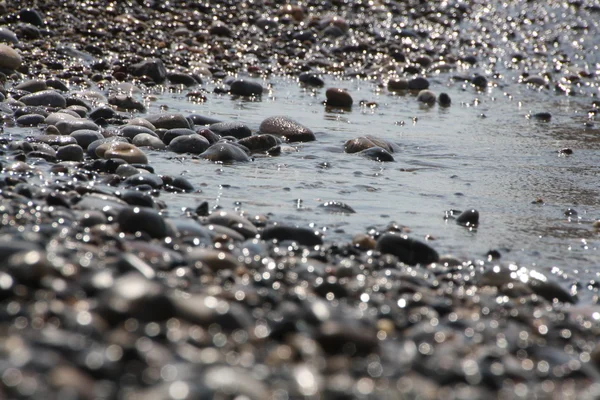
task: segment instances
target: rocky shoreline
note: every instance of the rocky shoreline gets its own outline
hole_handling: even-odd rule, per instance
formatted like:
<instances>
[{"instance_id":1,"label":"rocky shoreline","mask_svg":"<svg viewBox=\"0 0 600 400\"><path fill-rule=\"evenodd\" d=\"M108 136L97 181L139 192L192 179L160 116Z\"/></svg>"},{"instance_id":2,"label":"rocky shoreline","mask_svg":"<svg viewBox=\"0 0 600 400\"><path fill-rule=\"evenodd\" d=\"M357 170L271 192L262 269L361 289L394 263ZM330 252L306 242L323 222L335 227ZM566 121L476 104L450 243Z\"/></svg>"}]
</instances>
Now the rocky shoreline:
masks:
<instances>
[{"instance_id":1,"label":"rocky shoreline","mask_svg":"<svg viewBox=\"0 0 600 400\"><path fill-rule=\"evenodd\" d=\"M0 90L1 144L0 311L0 397L10 399L370 399L597 398L600 394L600 308L594 304L579 304L576 287L568 290L543 273L500 261L495 251L479 262L441 255L427 242L410 237L405 227L394 224L357 233L348 243L333 242L312 227L273 223L268 216L211 207L207 202L179 213L160 198L166 193L195 193L199 189L183 176L171 176L153 168L150 150L190 155L203 162L244 163L283 155L297 143L320 140L307 123L284 116L265 116L257 132L240 121L222 121L206 115L146 111L156 92L180 91L192 102L209 102L214 95L238 96L256 100L275 88L263 84L271 76L295 77L302 86L323 88L323 75L373 80L383 90L412 93L425 106L452 107L450 96L428 78L467 65L490 62L489 75L455 75L477 91L502 81L491 62L499 45L530 33L531 22L558 24L544 8L527 2L528 21L512 19L506 9L520 5L509 1L493 12L474 2L308 1L298 4L265 1L179 2L138 1L114 2L92 0L83 2L38 1L27 4L0 3ZM536 74L539 58L514 50L504 62L517 64L520 84L583 96L597 94L599 68L567 53L551 72ZM379 162L394 162L395 144L367 134L345 142L343 150ZM598 4L574 1L562 7L572 35L597 32ZM324 91L324 106L349 111L357 102L348 91L331 86ZM469 229L479 225L478 210L449 211L446 217ZM482 11L506 18L498 36L485 35L493 24ZM354 213L348 204L328 201L321 206L335 213ZM550 52L551 37L530 52ZM459 32L460 26L481 26L483 31ZM548 122L552 115L542 112L531 117ZM597 100L589 112L597 115Z\"/></svg>"}]
</instances>

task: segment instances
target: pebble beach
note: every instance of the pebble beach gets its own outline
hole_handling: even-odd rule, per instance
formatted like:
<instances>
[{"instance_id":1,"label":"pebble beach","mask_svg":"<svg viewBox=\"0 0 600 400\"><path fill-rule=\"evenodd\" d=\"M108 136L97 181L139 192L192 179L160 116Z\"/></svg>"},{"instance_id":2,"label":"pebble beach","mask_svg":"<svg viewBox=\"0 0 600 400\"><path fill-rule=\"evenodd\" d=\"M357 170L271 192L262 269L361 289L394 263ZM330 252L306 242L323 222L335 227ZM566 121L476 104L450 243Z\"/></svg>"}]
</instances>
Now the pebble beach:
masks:
<instances>
[{"instance_id":1,"label":"pebble beach","mask_svg":"<svg viewBox=\"0 0 600 400\"><path fill-rule=\"evenodd\" d=\"M589 0L535 2L378 0L236 1L0 1L0 399L122 400L463 399L595 399L600 397L600 239L599 143L600 97L600 3Z\"/></svg>"}]
</instances>

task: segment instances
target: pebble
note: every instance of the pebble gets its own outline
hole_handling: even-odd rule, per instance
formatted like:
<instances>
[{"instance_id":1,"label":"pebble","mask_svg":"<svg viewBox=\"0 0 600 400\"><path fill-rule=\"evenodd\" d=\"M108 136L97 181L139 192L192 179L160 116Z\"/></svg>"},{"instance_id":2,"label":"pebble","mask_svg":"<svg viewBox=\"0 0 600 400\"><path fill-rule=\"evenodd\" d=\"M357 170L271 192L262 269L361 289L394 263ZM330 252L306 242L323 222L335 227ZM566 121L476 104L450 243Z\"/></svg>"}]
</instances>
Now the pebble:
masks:
<instances>
[{"instance_id":1,"label":"pebble","mask_svg":"<svg viewBox=\"0 0 600 400\"><path fill-rule=\"evenodd\" d=\"M427 244L408 237L408 236L391 233L387 233L382 235L377 239L376 249L382 253L395 255L402 262L409 265L417 265L415 264L426 265L439 261L439 256L437 252Z\"/></svg>"},{"instance_id":2,"label":"pebble","mask_svg":"<svg viewBox=\"0 0 600 400\"><path fill-rule=\"evenodd\" d=\"M299 82L300 82L305 85L315 87L323 87L325 83L322 78L317 75L318 74L303 72L305 73L301 73L298 77Z\"/></svg>"},{"instance_id":3,"label":"pebble","mask_svg":"<svg viewBox=\"0 0 600 400\"><path fill-rule=\"evenodd\" d=\"M477 227L479 223L479 213L476 209L473 209L462 212L456 219L456 223L467 227Z\"/></svg>"},{"instance_id":4,"label":"pebble","mask_svg":"<svg viewBox=\"0 0 600 400\"><path fill-rule=\"evenodd\" d=\"M356 212L353 208L346 204L342 202L336 201L329 201L319 205L319 207L324 209L327 213L342 214L352 214Z\"/></svg>"},{"instance_id":5,"label":"pebble","mask_svg":"<svg viewBox=\"0 0 600 400\"><path fill-rule=\"evenodd\" d=\"M375 146L377 147L372 147L359 151L357 154L368 159L380 162L391 162L395 161L394 157L390 153L388 150Z\"/></svg>"},{"instance_id":6,"label":"pebble","mask_svg":"<svg viewBox=\"0 0 600 400\"><path fill-rule=\"evenodd\" d=\"M394 152L394 150L390 144L383 140L372 136L362 136L355 139L348 140L344 145L344 151L347 153L353 153L360 152L369 148L378 147L390 153Z\"/></svg>"},{"instance_id":7,"label":"pebble","mask_svg":"<svg viewBox=\"0 0 600 400\"><path fill-rule=\"evenodd\" d=\"M95 152L97 156L107 159L115 159L113 158L121 159L131 164L135 163L144 164L148 164L148 157L138 148L131 144L123 142L110 142L102 144L95 149Z\"/></svg>"},{"instance_id":8,"label":"pebble","mask_svg":"<svg viewBox=\"0 0 600 400\"><path fill-rule=\"evenodd\" d=\"M87 155L93 158L97 158L99 157L96 153L96 149L100 146L106 143L121 142L128 143L128 140L123 137L113 136L97 140L89 144L87 148ZM77 142L74 138L66 137L73 140L73 142ZM105 151L104 147L101 151Z\"/></svg>"},{"instance_id":9,"label":"pebble","mask_svg":"<svg viewBox=\"0 0 600 400\"><path fill-rule=\"evenodd\" d=\"M428 89L430 85L429 81L426 78L422 77L418 77L416 78L410 79L408 82L408 89L410 90L419 91Z\"/></svg>"},{"instance_id":10,"label":"pebble","mask_svg":"<svg viewBox=\"0 0 600 400\"><path fill-rule=\"evenodd\" d=\"M0 27L0 42L5 42L11 44L18 44L19 40L15 33L11 30L7 28L3 27Z\"/></svg>"},{"instance_id":11,"label":"pebble","mask_svg":"<svg viewBox=\"0 0 600 400\"><path fill-rule=\"evenodd\" d=\"M395 79L390 79L387 84L387 89L390 91L399 91L408 90L409 88L409 84L407 80L406 79L402 79L394 78Z\"/></svg>"},{"instance_id":12,"label":"pebble","mask_svg":"<svg viewBox=\"0 0 600 400\"><path fill-rule=\"evenodd\" d=\"M55 125L59 132L63 135L69 135L74 132L80 130L90 130L98 132L100 128L98 125L91 121L83 119L66 119L56 123Z\"/></svg>"},{"instance_id":13,"label":"pebble","mask_svg":"<svg viewBox=\"0 0 600 400\"><path fill-rule=\"evenodd\" d=\"M344 89L336 88L329 88L326 92L326 102L327 106L336 107L342 107L347 108L352 106L353 102L351 95Z\"/></svg>"},{"instance_id":14,"label":"pebble","mask_svg":"<svg viewBox=\"0 0 600 400\"><path fill-rule=\"evenodd\" d=\"M213 224L225 226L238 232L247 238L252 238L256 236L258 232L257 228L247 219L237 214L225 211L219 211L215 212L208 217L207 222Z\"/></svg>"},{"instance_id":15,"label":"pebble","mask_svg":"<svg viewBox=\"0 0 600 400\"><path fill-rule=\"evenodd\" d=\"M202 153L207 150L210 145L207 139L202 136L195 134L190 135L178 136L169 142L168 149L176 153L183 153L198 154Z\"/></svg>"},{"instance_id":16,"label":"pebble","mask_svg":"<svg viewBox=\"0 0 600 400\"><path fill-rule=\"evenodd\" d=\"M253 152L266 151L281 143L281 140L277 137L272 135L264 134L257 135L253 135L239 140L238 143L244 146Z\"/></svg>"},{"instance_id":17,"label":"pebble","mask_svg":"<svg viewBox=\"0 0 600 400\"><path fill-rule=\"evenodd\" d=\"M76 144L70 144L57 148L56 155L57 159L64 161L82 161L84 157L84 150L80 145Z\"/></svg>"},{"instance_id":18,"label":"pebble","mask_svg":"<svg viewBox=\"0 0 600 400\"><path fill-rule=\"evenodd\" d=\"M69 135L76 140L78 145L82 147L83 149L87 149L90 144L98 140L103 139L103 137L101 133L95 130L84 129L80 129L73 132Z\"/></svg>"},{"instance_id":19,"label":"pebble","mask_svg":"<svg viewBox=\"0 0 600 400\"><path fill-rule=\"evenodd\" d=\"M176 113L164 113L162 114L154 114L148 115L144 118L157 129L171 129L182 128L191 129L188 121L182 114Z\"/></svg>"},{"instance_id":20,"label":"pebble","mask_svg":"<svg viewBox=\"0 0 600 400\"><path fill-rule=\"evenodd\" d=\"M488 86L488 82L486 78L484 76L478 75L474 77L473 77L471 81L472 84L476 87L480 89L484 89Z\"/></svg>"},{"instance_id":21,"label":"pebble","mask_svg":"<svg viewBox=\"0 0 600 400\"><path fill-rule=\"evenodd\" d=\"M263 88L260 83L245 79L236 79L231 83L230 88L230 93L234 95L249 97L254 96L261 96L263 92Z\"/></svg>"},{"instance_id":22,"label":"pebble","mask_svg":"<svg viewBox=\"0 0 600 400\"><path fill-rule=\"evenodd\" d=\"M120 135L130 140L134 140L136 136L143 133L154 137L158 138L158 135L153 130L143 126L135 125L129 125L129 124L120 128Z\"/></svg>"},{"instance_id":23,"label":"pebble","mask_svg":"<svg viewBox=\"0 0 600 400\"><path fill-rule=\"evenodd\" d=\"M422 90L418 93L417 97L417 101L428 105L432 105L435 104L436 100L436 96L432 91L428 90Z\"/></svg>"},{"instance_id":24,"label":"pebble","mask_svg":"<svg viewBox=\"0 0 600 400\"><path fill-rule=\"evenodd\" d=\"M323 240L321 236L317 234L314 230L308 228L280 225L273 225L265 228L260 234L261 238L266 241L277 240L278 242L287 241L293 241L305 246L314 246L322 244Z\"/></svg>"},{"instance_id":25,"label":"pebble","mask_svg":"<svg viewBox=\"0 0 600 400\"><path fill-rule=\"evenodd\" d=\"M449 107L451 104L451 99L449 95L447 93L443 92L438 96L438 104L442 107Z\"/></svg>"},{"instance_id":26,"label":"pebble","mask_svg":"<svg viewBox=\"0 0 600 400\"><path fill-rule=\"evenodd\" d=\"M15 86L15 89L20 90L29 91L27 92L33 93L45 90L49 89L48 88L46 81L38 79L29 79L31 80L26 80L22 82Z\"/></svg>"},{"instance_id":27,"label":"pebble","mask_svg":"<svg viewBox=\"0 0 600 400\"><path fill-rule=\"evenodd\" d=\"M242 123L238 122L220 122L209 125L209 129L216 134L222 136L230 136L235 138L240 139L248 137L252 135L250 128L246 125Z\"/></svg>"},{"instance_id":28,"label":"pebble","mask_svg":"<svg viewBox=\"0 0 600 400\"><path fill-rule=\"evenodd\" d=\"M37 126L45 122L45 118L43 115L35 114L26 114L28 115L23 115L17 118L15 123L19 126L32 127Z\"/></svg>"},{"instance_id":29,"label":"pebble","mask_svg":"<svg viewBox=\"0 0 600 400\"><path fill-rule=\"evenodd\" d=\"M283 116L272 116L274 117L269 117L262 121L259 128L259 131L264 134L268 134L280 137L288 142L304 142L316 140L315 134L310 129L290 118Z\"/></svg>"},{"instance_id":30,"label":"pebble","mask_svg":"<svg viewBox=\"0 0 600 400\"><path fill-rule=\"evenodd\" d=\"M29 94L24 96L19 99L23 104L33 106L46 106L58 108L65 108L67 104L66 100L61 94L54 90L44 90L38 92Z\"/></svg>"},{"instance_id":31,"label":"pebble","mask_svg":"<svg viewBox=\"0 0 600 400\"><path fill-rule=\"evenodd\" d=\"M166 79L167 75L167 71L165 66L162 60L154 58L152 58L140 62L135 64L130 65L128 69L131 74L138 77L146 76L153 80L156 83L163 83Z\"/></svg>"},{"instance_id":32,"label":"pebble","mask_svg":"<svg viewBox=\"0 0 600 400\"><path fill-rule=\"evenodd\" d=\"M20 68L22 61L21 55L17 51L11 47L4 44L0 43L0 68L4 68L10 70L16 70Z\"/></svg>"},{"instance_id":33,"label":"pebble","mask_svg":"<svg viewBox=\"0 0 600 400\"><path fill-rule=\"evenodd\" d=\"M146 133L139 133L132 139L132 144L138 147L149 147L155 149L162 149L168 147L161 139L156 136Z\"/></svg>"},{"instance_id":34,"label":"pebble","mask_svg":"<svg viewBox=\"0 0 600 400\"><path fill-rule=\"evenodd\" d=\"M185 136L195 135L195 131L192 130L187 128L176 128L174 129L170 129L166 131L162 137L163 142L167 145L168 145L172 142L171 141L178 137Z\"/></svg>"},{"instance_id":35,"label":"pebble","mask_svg":"<svg viewBox=\"0 0 600 400\"><path fill-rule=\"evenodd\" d=\"M153 238L161 238L167 236L168 232L166 223L159 213L151 209L142 207L125 207L119 213L117 219L120 229L125 232L131 233L142 232L147 234Z\"/></svg>"}]
</instances>

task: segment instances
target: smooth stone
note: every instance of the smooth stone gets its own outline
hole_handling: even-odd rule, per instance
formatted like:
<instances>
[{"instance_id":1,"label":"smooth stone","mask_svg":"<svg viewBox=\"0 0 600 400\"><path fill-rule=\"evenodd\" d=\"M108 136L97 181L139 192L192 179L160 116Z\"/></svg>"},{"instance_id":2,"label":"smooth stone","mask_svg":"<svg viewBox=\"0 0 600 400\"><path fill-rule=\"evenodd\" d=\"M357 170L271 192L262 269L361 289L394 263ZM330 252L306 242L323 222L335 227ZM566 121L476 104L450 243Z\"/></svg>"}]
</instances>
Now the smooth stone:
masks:
<instances>
[{"instance_id":1,"label":"smooth stone","mask_svg":"<svg viewBox=\"0 0 600 400\"><path fill-rule=\"evenodd\" d=\"M204 137L208 140L211 145L216 143L220 140L221 136L215 133L211 130L207 128L203 128L196 131L196 133Z\"/></svg>"},{"instance_id":2,"label":"smooth stone","mask_svg":"<svg viewBox=\"0 0 600 400\"><path fill-rule=\"evenodd\" d=\"M409 89L409 85L407 80L405 79L390 79L387 85L387 89L390 91L398 91L407 90Z\"/></svg>"},{"instance_id":3,"label":"smooth stone","mask_svg":"<svg viewBox=\"0 0 600 400\"><path fill-rule=\"evenodd\" d=\"M129 139L132 140L139 134L145 133L158 138L158 135L152 130L146 127L137 125L125 125L120 128L120 135Z\"/></svg>"},{"instance_id":4,"label":"smooth stone","mask_svg":"<svg viewBox=\"0 0 600 400\"><path fill-rule=\"evenodd\" d=\"M168 146L159 138L150 134L146 133L141 133L136 135L132 141L132 144L138 147L149 147L155 149L163 149Z\"/></svg>"},{"instance_id":5,"label":"smooth stone","mask_svg":"<svg viewBox=\"0 0 600 400\"><path fill-rule=\"evenodd\" d=\"M207 220L209 223L224 226L234 230L238 232L247 238L251 238L255 237L258 233L257 228L246 218L234 213L225 211L217 211L210 215Z\"/></svg>"},{"instance_id":6,"label":"smooth stone","mask_svg":"<svg viewBox=\"0 0 600 400\"><path fill-rule=\"evenodd\" d=\"M435 104L436 100L436 96L432 91L428 90L422 90L418 93L417 97L417 101L430 105L431 105Z\"/></svg>"},{"instance_id":7,"label":"smooth stone","mask_svg":"<svg viewBox=\"0 0 600 400\"><path fill-rule=\"evenodd\" d=\"M186 73L180 72L171 72L167 73L167 77L171 84L181 84L187 87L195 86L200 83L192 76Z\"/></svg>"},{"instance_id":8,"label":"smooth stone","mask_svg":"<svg viewBox=\"0 0 600 400\"><path fill-rule=\"evenodd\" d=\"M82 161L84 157L84 152L82 147L77 144L69 144L61 147L57 150L56 155L57 159L64 161Z\"/></svg>"},{"instance_id":9,"label":"smooth stone","mask_svg":"<svg viewBox=\"0 0 600 400\"><path fill-rule=\"evenodd\" d=\"M98 125L91 121L84 119L76 119L72 120L65 120L57 122L55 126L59 130L60 134L65 135L69 135L74 132L80 130L86 130L99 131L100 129Z\"/></svg>"},{"instance_id":10,"label":"smooth stone","mask_svg":"<svg viewBox=\"0 0 600 400\"><path fill-rule=\"evenodd\" d=\"M120 198L132 206L145 207L152 208L155 206L155 202L150 194L136 190L128 189L121 192ZM129 165L122 165L117 170L117 174L119 174L119 169L126 167L132 167Z\"/></svg>"},{"instance_id":11,"label":"smooth stone","mask_svg":"<svg viewBox=\"0 0 600 400\"><path fill-rule=\"evenodd\" d=\"M190 129L189 123L187 119L182 114L176 113L163 113L161 114L154 114L146 116L145 119L150 123L157 129L166 129L185 128Z\"/></svg>"},{"instance_id":12,"label":"smooth stone","mask_svg":"<svg viewBox=\"0 0 600 400\"><path fill-rule=\"evenodd\" d=\"M96 149L100 146L106 143L120 142L124 143L128 143L128 140L126 138L118 136L110 136L112 137L108 137L100 139L89 144L87 148L87 155L93 158L97 158L99 157L96 153Z\"/></svg>"},{"instance_id":13,"label":"smooth stone","mask_svg":"<svg viewBox=\"0 0 600 400\"><path fill-rule=\"evenodd\" d=\"M144 127L154 132L156 129L156 127L146 119L138 117L139 118L134 118L127 120L127 125L134 126L139 126Z\"/></svg>"},{"instance_id":14,"label":"smooth stone","mask_svg":"<svg viewBox=\"0 0 600 400\"><path fill-rule=\"evenodd\" d=\"M128 207L120 211L117 218L117 221L121 230L125 232L132 233L140 231L145 233L154 238L161 238L167 236L168 233L167 226L163 218L157 211L148 208Z\"/></svg>"},{"instance_id":15,"label":"smooth stone","mask_svg":"<svg viewBox=\"0 0 600 400\"><path fill-rule=\"evenodd\" d=\"M336 201L331 201L320 204L319 207L324 209L327 213L342 214L351 214L357 212L353 208L346 204L342 202Z\"/></svg>"},{"instance_id":16,"label":"smooth stone","mask_svg":"<svg viewBox=\"0 0 600 400\"><path fill-rule=\"evenodd\" d=\"M18 126L27 127L32 127L37 126L40 124L44 123L45 119L46 118L42 115L36 114L30 114L26 115L23 115L17 118L15 122Z\"/></svg>"},{"instance_id":17,"label":"smooth stone","mask_svg":"<svg viewBox=\"0 0 600 400\"><path fill-rule=\"evenodd\" d=\"M195 134L191 135L179 136L173 139L168 145L168 149L176 153L182 153L199 154L205 152L210 146L210 142L202 136Z\"/></svg>"},{"instance_id":18,"label":"smooth stone","mask_svg":"<svg viewBox=\"0 0 600 400\"><path fill-rule=\"evenodd\" d=\"M165 221L171 225L177 230L177 235L183 237L188 238L192 237L201 239L208 244L212 244L212 235L209 229L192 219L184 218L169 218Z\"/></svg>"},{"instance_id":19,"label":"smooth stone","mask_svg":"<svg viewBox=\"0 0 600 400\"><path fill-rule=\"evenodd\" d=\"M126 202L115 196L97 193L91 193L83 195L71 208L78 210L93 211L100 211L105 215L111 217L115 216L123 209L128 206Z\"/></svg>"},{"instance_id":20,"label":"smooth stone","mask_svg":"<svg viewBox=\"0 0 600 400\"><path fill-rule=\"evenodd\" d=\"M88 111L89 111L87 107L80 105L70 105L65 109L73 111L78 114L80 118L86 118L87 116ZM69 99L67 99L67 103L69 103Z\"/></svg>"},{"instance_id":21,"label":"smooth stone","mask_svg":"<svg viewBox=\"0 0 600 400\"><path fill-rule=\"evenodd\" d=\"M281 140L275 136L267 134L263 134L259 135L255 135L244 138L239 140L238 143L248 148L251 152L265 151L281 143Z\"/></svg>"},{"instance_id":22,"label":"smooth stone","mask_svg":"<svg viewBox=\"0 0 600 400\"><path fill-rule=\"evenodd\" d=\"M16 44L20 41L19 40L17 36L13 31L9 29L4 27L0 27L0 42L4 42L12 44Z\"/></svg>"},{"instance_id":23,"label":"smooth stone","mask_svg":"<svg viewBox=\"0 0 600 400\"><path fill-rule=\"evenodd\" d=\"M148 59L138 63L129 66L128 71L133 75L139 77L146 76L150 78L155 82L159 84L165 82L167 75L167 71L163 62L159 59L154 58L152 59Z\"/></svg>"},{"instance_id":24,"label":"smooth stone","mask_svg":"<svg viewBox=\"0 0 600 400\"><path fill-rule=\"evenodd\" d=\"M244 162L250 161L250 157L240 148L232 144L224 142L219 142L212 145L204 152L199 156L213 162L222 162L226 163L235 161Z\"/></svg>"},{"instance_id":25,"label":"smooth stone","mask_svg":"<svg viewBox=\"0 0 600 400\"><path fill-rule=\"evenodd\" d=\"M58 79L54 78L46 79L46 83L49 88L53 88L59 91L64 92L68 92L69 90L68 86L62 81Z\"/></svg>"},{"instance_id":26,"label":"smooth stone","mask_svg":"<svg viewBox=\"0 0 600 400\"><path fill-rule=\"evenodd\" d=\"M151 173L144 173L142 174L137 174L129 177L123 182L125 186L130 187L144 186L148 186L154 189L158 189L162 187L164 183L162 179L158 175Z\"/></svg>"},{"instance_id":27,"label":"smooth stone","mask_svg":"<svg viewBox=\"0 0 600 400\"><path fill-rule=\"evenodd\" d=\"M443 92L438 96L438 104L443 107L449 107L451 104L451 99L449 95L447 93Z\"/></svg>"},{"instance_id":28,"label":"smooth stone","mask_svg":"<svg viewBox=\"0 0 600 400\"><path fill-rule=\"evenodd\" d=\"M141 174L141 171L137 168L130 164L123 164L118 166L116 170L113 172L123 178L126 178L135 175Z\"/></svg>"},{"instance_id":29,"label":"smooth stone","mask_svg":"<svg viewBox=\"0 0 600 400\"><path fill-rule=\"evenodd\" d=\"M98 140L103 139L103 137L101 133L95 130L83 129L71 133L70 136L75 138L77 142L83 149L87 149L90 144Z\"/></svg>"},{"instance_id":30,"label":"smooth stone","mask_svg":"<svg viewBox=\"0 0 600 400\"><path fill-rule=\"evenodd\" d=\"M221 136L231 136L237 139L241 139L252 135L250 128L246 125L242 123L238 122L221 122L219 123L212 124L208 127L211 131Z\"/></svg>"},{"instance_id":31,"label":"smooth stone","mask_svg":"<svg viewBox=\"0 0 600 400\"><path fill-rule=\"evenodd\" d=\"M375 147L379 147L393 154L394 150L390 144L383 140L372 136L362 136L355 139L348 140L344 145L344 151L347 153L355 153L371 148Z\"/></svg>"},{"instance_id":32,"label":"smooth stone","mask_svg":"<svg viewBox=\"0 0 600 400\"><path fill-rule=\"evenodd\" d=\"M28 8L24 8L19 11L19 20L23 22L31 24L40 27L44 25L44 20L41 14L35 9Z\"/></svg>"},{"instance_id":33,"label":"smooth stone","mask_svg":"<svg viewBox=\"0 0 600 400\"><path fill-rule=\"evenodd\" d=\"M536 120L544 122L548 122L551 121L552 117L551 113L547 112L541 112L531 115L531 118Z\"/></svg>"},{"instance_id":34,"label":"smooth stone","mask_svg":"<svg viewBox=\"0 0 600 400\"><path fill-rule=\"evenodd\" d=\"M304 142L317 140L314 134L310 129L290 118L283 116L272 116L263 120L259 128L259 131L264 134L269 134L281 137L290 142Z\"/></svg>"},{"instance_id":35,"label":"smooth stone","mask_svg":"<svg viewBox=\"0 0 600 400\"><path fill-rule=\"evenodd\" d=\"M439 256L437 252L427 244L408 237L404 235L400 235L391 233L384 234L377 240L376 249L382 253L395 255L402 262L409 265L414 265L418 264L425 265L430 264L439 260Z\"/></svg>"},{"instance_id":36,"label":"smooth stone","mask_svg":"<svg viewBox=\"0 0 600 400\"><path fill-rule=\"evenodd\" d=\"M78 116L75 116L67 112L67 110L63 110L60 112L52 113L47 116L45 120L45 124L48 125L56 126L59 122L64 121L72 121L80 119Z\"/></svg>"},{"instance_id":37,"label":"smooth stone","mask_svg":"<svg viewBox=\"0 0 600 400\"><path fill-rule=\"evenodd\" d=\"M306 73L301 73L298 78L301 83L308 86L321 87L325 84L322 78L320 78L317 74L304 72Z\"/></svg>"},{"instance_id":38,"label":"smooth stone","mask_svg":"<svg viewBox=\"0 0 600 400\"><path fill-rule=\"evenodd\" d=\"M486 78L484 76L478 75L471 79L471 83L478 88L483 89L487 87L488 86L488 82Z\"/></svg>"},{"instance_id":39,"label":"smooth stone","mask_svg":"<svg viewBox=\"0 0 600 400\"><path fill-rule=\"evenodd\" d=\"M476 227L479 223L479 213L476 209L473 209L462 212L457 218L456 221L457 224L462 225L468 227Z\"/></svg>"},{"instance_id":40,"label":"smooth stone","mask_svg":"<svg viewBox=\"0 0 600 400\"><path fill-rule=\"evenodd\" d=\"M172 142L171 141L178 137L183 136L195 135L195 131L187 128L174 128L176 129L171 129L166 131L162 137L163 142L167 145L168 145Z\"/></svg>"},{"instance_id":41,"label":"smooth stone","mask_svg":"<svg viewBox=\"0 0 600 400\"><path fill-rule=\"evenodd\" d=\"M327 106L338 107L351 107L353 103L353 100L351 96L345 89L335 88L329 88L326 92L326 102Z\"/></svg>"},{"instance_id":42,"label":"smooth stone","mask_svg":"<svg viewBox=\"0 0 600 400\"><path fill-rule=\"evenodd\" d=\"M234 95L245 96L249 97L252 96L261 96L263 92L263 88L260 83L244 79L236 79L231 83L230 88L230 93Z\"/></svg>"},{"instance_id":43,"label":"smooth stone","mask_svg":"<svg viewBox=\"0 0 600 400\"><path fill-rule=\"evenodd\" d=\"M380 147L371 147L358 152L357 154L361 156L375 161L382 162L391 162L395 161L394 157L386 150Z\"/></svg>"},{"instance_id":44,"label":"smooth stone","mask_svg":"<svg viewBox=\"0 0 600 400\"><path fill-rule=\"evenodd\" d=\"M65 108L67 104L66 100L61 94L54 90L44 90L39 92L29 94L22 97L19 100L26 105L37 106L46 106L58 108Z\"/></svg>"},{"instance_id":45,"label":"smooth stone","mask_svg":"<svg viewBox=\"0 0 600 400\"><path fill-rule=\"evenodd\" d=\"M412 79L408 81L408 89L411 90L423 90L428 89L430 85L428 80L425 78L421 77L417 77Z\"/></svg>"},{"instance_id":46,"label":"smooth stone","mask_svg":"<svg viewBox=\"0 0 600 400\"><path fill-rule=\"evenodd\" d=\"M46 81L37 79L32 79L22 82L14 87L18 90L24 90L33 93L41 91L46 90L48 89Z\"/></svg>"},{"instance_id":47,"label":"smooth stone","mask_svg":"<svg viewBox=\"0 0 600 400\"><path fill-rule=\"evenodd\" d=\"M187 117L195 124L193 125L205 126L217 123L222 122L221 120L197 114L191 114Z\"/></svg>"},{"instance_id":48,"label":"smooth stone","mask_svg":"<svg viewBox=\"0 0 600 400\"><path fill-rule=\"evenodd\" d=\"M0 68L3 68L11 70L17 70L21 65L22 59L19 53L11 47L4 44L0 43Z\"/></svg>"},{"instance_id":49,"label":"smooth stone","mask_svg":"<svg viewBox=\"0 0 600 400\"><path fill-rule=\"evenodd\" d=\"M171 188L178 189L185 192L192 192L195 190L194 187L185 177L179 176L173 178L166 176L161 177L165 183L165 185Z\"/></svg>"},{"instance_id":50,"label":"smooth stone","mask_svg":"<svg viewBox=\"0 0 600 400\"><path fill-rule=\"evenodd\" d=\"M89 114L89 118L93 121L95 122L98 120L107 120L116 118L120 115L114 110L106 106L102 106L92 110Z\"/></svg>"},{"instance_id":51,"label":"smooth stone","mask_svg":"<svg viewBox=\"0 0 600 400\"><path fill-rule=\"evenodd\" d=\"M263 240L268 241L275 239L279 241L294 241L302 245L311 246L319 245L323 243L323 239L313 229L290 226L274 225L265 228L260 235Z\"/></svg>"},{"instance_id":52,"label":"smooth stone","mask_svg":"<svg viewBox=\"0 0 600 400\"><path fill-rule=\"evenodd\" d=\"M148 163L148 159L144 152L132 144L120 142L109 143L101 144L96 150L96 155L106 159L111 159L116 158L121 159L131 164L135 163L146 164Z\"/></svg>"},{"instance_id":53,"label":"smooth stone","mask_svg":"<svg viewBox=\"0 0 600 400\"><path fill-rule=\"evenodd\" d=\"M122 111L134 111L145 112L146 108L142 101L139 100L132 96L124 94L115 94L108 97L108 103L115 106Z\"/></svg>"}]
</instances>

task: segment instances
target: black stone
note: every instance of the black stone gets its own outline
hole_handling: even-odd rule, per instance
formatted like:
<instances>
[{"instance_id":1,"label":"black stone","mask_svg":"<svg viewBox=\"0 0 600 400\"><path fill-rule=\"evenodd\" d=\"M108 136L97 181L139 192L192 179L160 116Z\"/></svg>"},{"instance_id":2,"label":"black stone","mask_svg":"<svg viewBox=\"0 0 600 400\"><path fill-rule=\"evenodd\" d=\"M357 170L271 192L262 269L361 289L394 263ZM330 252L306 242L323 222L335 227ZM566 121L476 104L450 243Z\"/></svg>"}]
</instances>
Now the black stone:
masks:
<instances>
[{"instance_id":1,"label":"black stone","mask_svg":"<svg viewBox=\"0 0 600 400\"><path fill-rule=\"evenodd\" d=\"M439 261L439 254L431 247L424 243L408 237L391 233L386 233L379 238L376 245L376 249L382 253L386 253L394 255L402 262L409 265L413 265L420 264L425 265Z\"/></svg>"}]
</instances>

